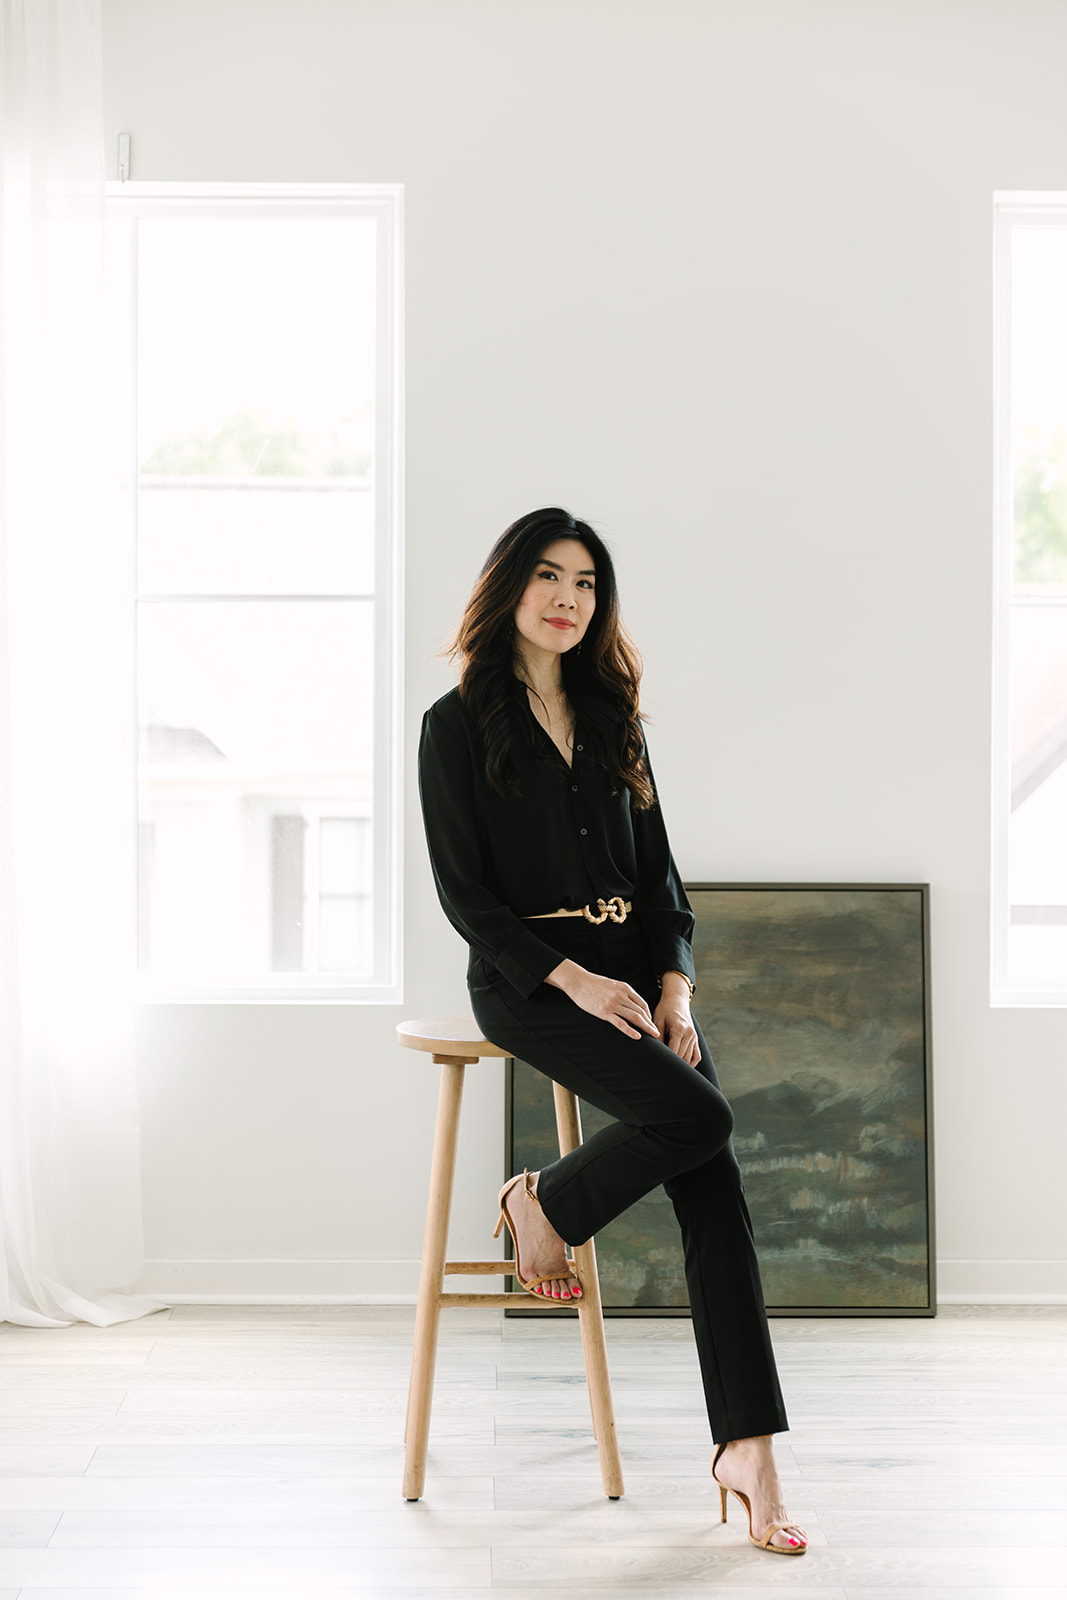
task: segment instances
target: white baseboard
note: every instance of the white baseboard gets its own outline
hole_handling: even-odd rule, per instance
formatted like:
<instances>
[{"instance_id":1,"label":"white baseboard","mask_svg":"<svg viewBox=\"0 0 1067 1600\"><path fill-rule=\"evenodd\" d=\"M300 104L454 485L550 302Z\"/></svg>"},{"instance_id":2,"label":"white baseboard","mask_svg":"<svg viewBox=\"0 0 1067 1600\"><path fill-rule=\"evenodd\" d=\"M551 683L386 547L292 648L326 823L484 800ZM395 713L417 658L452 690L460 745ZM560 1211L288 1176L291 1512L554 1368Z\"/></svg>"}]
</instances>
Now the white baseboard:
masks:
<instances>
[{"instance_id":1,"label":"white baseboard","mask_svg":"<svg viewBox=\"0 0 1067 1600\"><path fill-rule=\"evenodd\" d=\"M938 1302L948 1304L1067 1304L1067 1260L1063 1259L944 1259L939 1261L937 1269Z\"/></svg>"},{"instance_id":2,"label":"white baseboard","mask_svg":"<svg viewBox=\"0 0 1067 1600\"><path fill-rule=\"evenodd\" d=\"M168 1306L186 1305L281 1306L354 1306L415 1307L417 1295L402 1296L398 1294L377 1296L367 1295L296 1294L276 1292L267 1294L245 1294L169 1293L164 1297Z\"/></svg>"},{"instance_id":3,"label":"white baseboard","mask_svg":"<svg viewBox=\"0 0 1067 1600\"><path fill-rule=\"evenodd\" d=\"M938 1306L961 1305L989 1306L1034 1305L1067 1305L1067 1294L1043 1294L1035 1292L1028 1294L995 1294L987 1293L980 1297L973 1294L939 1294L937 1300Z\"/></svg>"},{"instance_id":4,"label":"white baseboard","mask_svg":"<svg viewBox=\"0 0 1067 1600\"><path fill-rule=\"evenodd\" d=\"M149 1260L132 1291L161 1299L168 1304L243 1305L414 1305L417 1297L419 1260L358 1260L216 1259L212 1260ZM938 1262L938 1304L950 1305L1067 1305L1067 1260L955 1260ZM465 1292L499 1293L506 1287L502 1278L455 1279Z\"/></svg>"},{"instance_id":5,"label":"white baseboard","mask_svg":"<svg viewBox=\"0 0 1067 1600\"><path fill-rule=\"evenodd\" d=\"M172 1304L323 1304L410 1305L416 1302L420 1267L419 1260L339 1260L235 1259L187 1260L147 1260L133 1292L151 1295ZM501 1293L505 1286L503 1276L449 1279L465 1292Z\"/></svg>"}]
</instances>

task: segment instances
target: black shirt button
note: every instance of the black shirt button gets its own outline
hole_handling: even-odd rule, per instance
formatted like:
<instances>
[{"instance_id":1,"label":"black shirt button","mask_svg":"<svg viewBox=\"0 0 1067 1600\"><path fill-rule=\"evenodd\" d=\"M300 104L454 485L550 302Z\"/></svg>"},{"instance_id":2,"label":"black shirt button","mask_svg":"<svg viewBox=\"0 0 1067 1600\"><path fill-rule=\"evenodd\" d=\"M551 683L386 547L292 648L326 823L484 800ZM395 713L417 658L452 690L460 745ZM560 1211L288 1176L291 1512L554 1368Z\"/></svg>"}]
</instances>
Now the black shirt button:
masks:
<instances>
[{"instance_id":1,"label":"black shirt button","mask_svg":"<svg viewBox=\"0 0 1067 1600\"><path fill-rule=\"evenodd\" d=\"M583 827L579 830L582 837L587 836L587 829Z\"/></svg>"},{"instance_id":2,"label":"black shirt button","mask_svg":"<svg viewBox=\"0 0 1067 1600\"><path fill-rule=\"evenodd\" d=\"M579 744L575 747L578 752L583 752L584 748L583 744Z\"/></svg>"},{"instance_id":3,"label":"black shirt button","mask_svg":"<svg viewBox=\"0 0 1067 1600\"><path fill-rule=\"evenodd\" d=\"M578 792L578 786L575 784L571 786L572 792Z\"/></svg>"}]
</instances>

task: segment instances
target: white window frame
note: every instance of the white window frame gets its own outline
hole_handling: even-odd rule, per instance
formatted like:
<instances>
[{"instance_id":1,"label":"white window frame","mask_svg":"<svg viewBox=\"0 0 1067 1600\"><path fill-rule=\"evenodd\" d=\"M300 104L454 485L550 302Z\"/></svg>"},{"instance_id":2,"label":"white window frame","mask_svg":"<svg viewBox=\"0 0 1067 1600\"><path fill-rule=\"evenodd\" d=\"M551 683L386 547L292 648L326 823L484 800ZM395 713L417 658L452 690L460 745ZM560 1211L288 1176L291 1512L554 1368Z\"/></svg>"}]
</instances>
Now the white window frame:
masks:
<instances>
[{"instance_id":1,"label":"white window frame","mask_svg":"<svg viewBox=\"0 0 1067 1600\"><path fill-rule=\"evenodd\" d=\"M198 184L107 183L107 221L130 224L131 251L137 218L197 214L247 218L373 216L378 220L378 301L375 450L375 659L373 821L375 842L373 876L374 916L374 969L367 981L333 982L317 974L271 973L253 983L239 985L194 985L153 974L138 975L138 996L146 1002L373 1004L402 1002L403 638L402 590L404 522L403 430L403 189L401 185L220 183ZM130 460L131 544L136 553L137 455L135 432L131 430ZM130 304L130 353L136 373L136 293ZM131 585L137 607L136 556L134 552ZM271 595L272 601L307 597Z\"/></svg>"},{"instance_id":2,"label":"white window frame","mask_svg":"<svg viewBox=\"0 0 1067 1600\"><path fill-rule=\"evenodd\" d=\"M1011 404L1011 240L1015 227L1067 226L1067 191L1007 191L994 194L994 517L992 741L990 1004L994 1007L1067 1007L1067 972L1060 987L1012 985L1008 978L1008 944L1011 912L1009 874L1011 796L1010 630L1013 576L1013 450Z\"/></svg>"}]
</instances>

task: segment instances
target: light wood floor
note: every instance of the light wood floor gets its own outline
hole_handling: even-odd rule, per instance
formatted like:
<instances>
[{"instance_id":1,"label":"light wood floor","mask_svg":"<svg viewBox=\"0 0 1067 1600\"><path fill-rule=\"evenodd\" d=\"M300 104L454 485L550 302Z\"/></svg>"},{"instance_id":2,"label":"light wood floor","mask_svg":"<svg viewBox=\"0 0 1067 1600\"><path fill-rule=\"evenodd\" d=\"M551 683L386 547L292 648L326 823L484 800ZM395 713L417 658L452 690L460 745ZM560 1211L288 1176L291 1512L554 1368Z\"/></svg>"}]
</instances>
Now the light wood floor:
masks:
<instances>
[{"instance_id":1,"label":"light wood floor","mask_svg":"<svg viewBox=\"0 0 1067 1600\"><path fill-rule=\"evenodd\" d=\"M426 1499L413 1506L400 1500L401 1437L413 1312L405 1308L181 1308L110 1329L27 1330L0 1325L0 1600L148 1600L380 1595L391 1600L493 1592L494 1599L676 1600L706 1593L720 1600L786 1592L796 1600L1039 1600L1067 1593L1067 1308L948 1309L937 1320L776 1320L771 1324L794 1429L777 1444L790 1510L810 1531L811 1551L796 1561L749 1548L740 1515L722 1528L708 1475L709 1442L688 1321L612 1320L607 1328L627 1496L612 1504L601 1493L575 1323L508 1320L492 1309L445 1314Z\"/></svg>"}]
</instances>

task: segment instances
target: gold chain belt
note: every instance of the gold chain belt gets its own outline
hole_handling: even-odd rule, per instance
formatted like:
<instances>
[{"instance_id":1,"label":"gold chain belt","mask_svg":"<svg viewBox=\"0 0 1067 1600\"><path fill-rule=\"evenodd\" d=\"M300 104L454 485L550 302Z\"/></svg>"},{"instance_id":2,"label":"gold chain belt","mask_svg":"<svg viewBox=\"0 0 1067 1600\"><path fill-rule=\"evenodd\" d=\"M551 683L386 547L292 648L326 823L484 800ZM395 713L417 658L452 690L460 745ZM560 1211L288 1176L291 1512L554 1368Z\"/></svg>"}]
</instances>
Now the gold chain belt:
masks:
<instances>
[{"instance_id":1,"label":"gold chain belt","mask_svg":"<svg viewBox=\"0 0 1067 1600\"><path fill-rule=\"evenodd\" d=\"M632 902L622 900L621 896L616 896L607 901L598 897L597 904L600 915L593 914L589 904L573 910L564 908L548 913L535 914L522 920L540 920L563 917L583 917L592 924L599 925L609 919L616 924L623 924L632 909Z\"/></svg>"}]
</instances>

